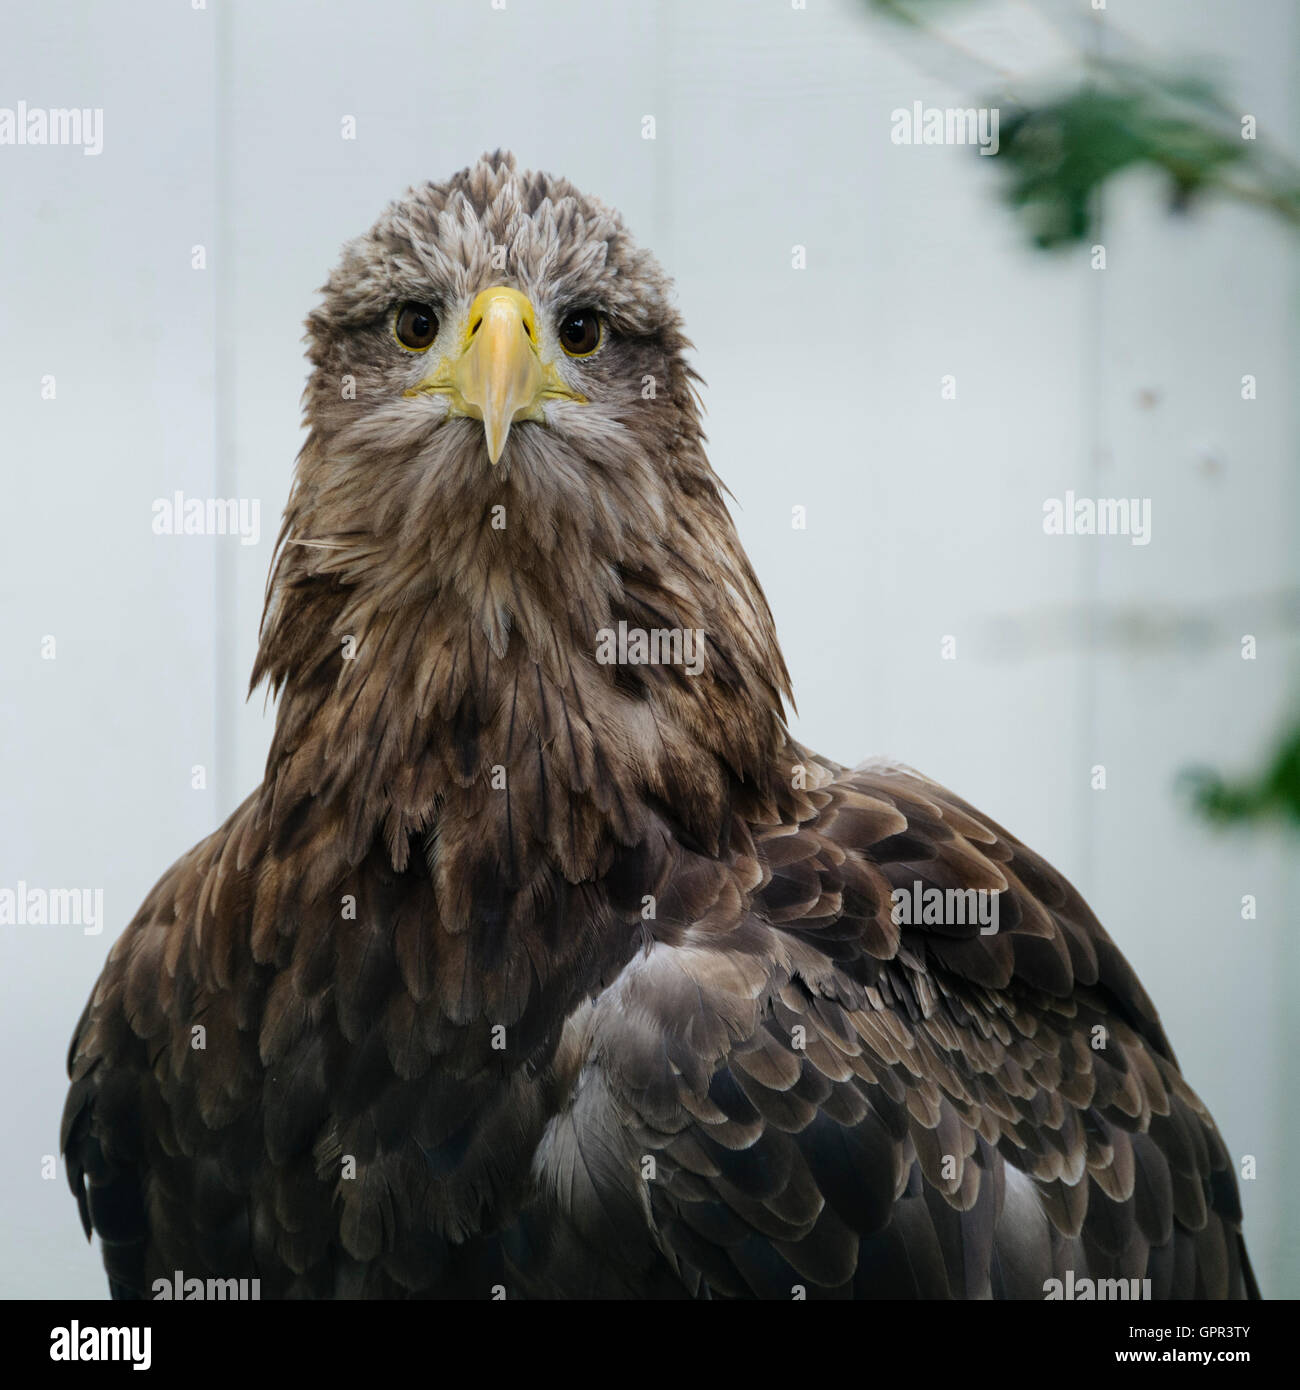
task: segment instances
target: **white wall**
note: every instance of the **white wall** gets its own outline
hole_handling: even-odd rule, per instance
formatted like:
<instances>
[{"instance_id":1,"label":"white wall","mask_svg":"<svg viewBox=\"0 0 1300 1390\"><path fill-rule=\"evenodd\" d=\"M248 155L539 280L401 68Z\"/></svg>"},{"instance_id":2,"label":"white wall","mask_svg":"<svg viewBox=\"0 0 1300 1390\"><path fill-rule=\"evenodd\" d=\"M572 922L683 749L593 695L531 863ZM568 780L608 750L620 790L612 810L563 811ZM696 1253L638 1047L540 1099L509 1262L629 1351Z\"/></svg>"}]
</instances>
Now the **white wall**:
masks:
<instances>
[{"instance_id":1,"label":"white wall","mask_svg":"<svg viewBox=\"0 0 1300 1390\"><path fill-rule=\"evenodd\" d=\"M443 0L211 2L200 12L163 0L111 8L84 2L14 10L0 52L0 103L104 108L104 152L0 147L0 394L5 542L1 564L0 885L103 886L106 931L0 927L0 1233L0 1294L99 1296L105 1288L62 1181L40 1176L56 1144L66 1042L109 945L166 864L221 820L260 778L271 725L259 698L244 704L267 566L300 437L301 322L339 249L403 189L503 145L615 204L675 277L705 379L713 462L736 496L738 524L774 608L799 697L798 736L843 762L888 751L956 789L1055 861L1083 890L1149 985L1188 1073L1237 1155L1255 1154L1260 1177L1243 1185L1253 1257L1266 1293L1300 1295L1300 1216L1284 1154L1300 1130L1286 1063L1300 1039L1289 1001L1297 976L1295 847L1271 835L1217 838L1188 816L1173 781L1192 762L1252 767L1281 723L1300 670L1272 595L1295 588L1295 245L1262 215L1220 207L1172 220L1144 179L1127 180L1105 206L1106 272L1090 270L1086 253L1034 256L996 197L998 175L969 150L892 145L889 113L898 106L970 104L966 61L912 44L852 0L717 0L617 7L591 0ZM1275 143L1295 148L1297 13L1286 0L1237 7L1208 0L1143 0L1121 22L1165 59L1198 50ZM1041 505L1065 492L1152 498L1152 544L1044 536ZM175 492L261 499L261 543L152 535L151 502ZM1016 69L1059 60L1063 41L1023 4L984 9L962 25L962 41ZM1238 657L1244 632L1259 634L1258 661ZM1240 920L1242 894L1258 895L1259 920ZM1259 377L1259 400L1239 399L1244 373ZM943 635L957 637L958 660L939 660ZM1095 763L1107 766L1107 791L1089 789ZM808 269L791 270L793 244L807 246Z\"/></svg>"}]
</instances>

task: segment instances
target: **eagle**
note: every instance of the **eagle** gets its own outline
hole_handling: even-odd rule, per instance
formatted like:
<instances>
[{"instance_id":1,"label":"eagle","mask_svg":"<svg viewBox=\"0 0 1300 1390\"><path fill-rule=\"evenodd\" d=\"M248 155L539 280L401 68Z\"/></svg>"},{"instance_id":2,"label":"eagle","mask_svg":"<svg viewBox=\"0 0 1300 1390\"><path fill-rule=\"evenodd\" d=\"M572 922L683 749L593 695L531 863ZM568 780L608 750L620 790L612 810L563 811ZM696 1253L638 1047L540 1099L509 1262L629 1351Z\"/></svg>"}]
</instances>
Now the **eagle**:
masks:
<instances>
[{"instance_id":1,"label":"eagle","mask_svg":"<svg viewBox=\"0 0 1300 1390\"><path fill-rule=\"evenodd\" d=\"M272 564L252 681L277 697L264 781L219 829L168 869L115 944L72 1039L61 1146L87 1238L97 1232L113 1297L150 1298L217 1281L254 1280L262 1298L802 1298L1039 1299L1120 1280L1154 1298L1256 1298L1232 1160L1209 1114L1182 1076L1151 999L1114 943L1064 877L986 815L905 765L879 760L845 768L790 736L791 685L769 609L706 455L697 377L669 280L615 211L500 151L446 180L413 188L345 249L307 321L306 431Z\"/></svg>"}]
</instances>

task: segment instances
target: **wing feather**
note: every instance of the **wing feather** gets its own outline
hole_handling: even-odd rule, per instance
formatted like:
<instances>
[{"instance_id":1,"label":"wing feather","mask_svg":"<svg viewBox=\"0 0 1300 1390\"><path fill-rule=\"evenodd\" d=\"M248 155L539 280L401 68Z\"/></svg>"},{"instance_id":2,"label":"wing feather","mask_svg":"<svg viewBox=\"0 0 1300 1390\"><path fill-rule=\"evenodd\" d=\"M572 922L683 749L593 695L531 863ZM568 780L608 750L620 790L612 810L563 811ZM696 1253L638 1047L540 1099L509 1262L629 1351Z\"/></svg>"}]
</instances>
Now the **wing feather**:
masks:
<instances>
[{"instance_id":1,"label":"wing feather","mask_svg":"<svg viewBox=\"0 0 1300 1390\"><path fill-rule=\"evenodd\" d=\"M592 1007L592 1082L656 1162L649 1180L616 1174L648 1212L655 1243L680 1268L696 1272L700 1293L734 1297L870 1296L1042 1298L1048 1278L1150 1278L1157 1297L1242 1297L1253 1293L1233 1175L1213 1122L1182 1079L1148 994L1075 890L1061 875L989 819L908 769L865 764L820 787L804 823L750 827L759 878L753 892L730 895L706 882L732 873L726 860L691 864L692 897L714 903L706 930L686 929L630 963ZM894 921L890 894L914 887L999 894L997 931L972 920Z\"/></svg>"}]
</instances>

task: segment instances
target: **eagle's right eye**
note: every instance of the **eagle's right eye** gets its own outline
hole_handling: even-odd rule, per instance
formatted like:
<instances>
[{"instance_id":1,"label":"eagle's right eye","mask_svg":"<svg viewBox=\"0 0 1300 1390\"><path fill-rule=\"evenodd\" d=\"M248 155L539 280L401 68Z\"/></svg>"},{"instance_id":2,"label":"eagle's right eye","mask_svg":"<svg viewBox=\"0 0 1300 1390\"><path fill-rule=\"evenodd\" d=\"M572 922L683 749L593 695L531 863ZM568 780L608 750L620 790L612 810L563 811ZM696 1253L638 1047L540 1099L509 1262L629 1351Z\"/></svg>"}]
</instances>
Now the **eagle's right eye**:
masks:
<instances>
[{"instance_id":1,"label":"eagle's right eye","mask_svg":"<svg viewBox=\"0 0 1300 1390\"><path fill-rule=\"evenodd\" d=\"M399 307L394 324L394 334L401 345L411 351L422 352L427 350L436 338L438 330L438 321L435 311L428 305L416 302L406 302Z\"/></svg>"},{"instance_id":2,"label":"eagle's right eye","mask_svg":"<svg viewBox=\"0 0 1300 1390\"><path fill-rule=\"evenodd\" d=\"M595 310L587 308L569 310L560 323L559 336L562 348L568 356L583 357L591 355L601 343L602 334L600 317Z\"/></svg>"}]
</instances>

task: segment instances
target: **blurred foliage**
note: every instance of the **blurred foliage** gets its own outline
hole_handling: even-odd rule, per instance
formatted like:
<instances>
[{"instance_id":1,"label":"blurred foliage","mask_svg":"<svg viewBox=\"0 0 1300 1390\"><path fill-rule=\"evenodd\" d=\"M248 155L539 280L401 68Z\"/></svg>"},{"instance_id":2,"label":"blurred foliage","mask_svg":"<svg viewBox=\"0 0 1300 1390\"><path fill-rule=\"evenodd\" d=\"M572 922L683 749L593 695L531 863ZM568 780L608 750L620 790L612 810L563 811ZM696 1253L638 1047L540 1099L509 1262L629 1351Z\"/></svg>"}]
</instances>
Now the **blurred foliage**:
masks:
<instances>
[{"instance_id":1,"label":"blurred foliage","mask_svg":"<svg viewBox=\"0 0 1300 1390\"><path fill-rule=\"evenodd\" d=\"M1035 244L1045 248L1097 238L1097 193L1106 181L1126 170L1142 167L1157 171L1167 187L1169 208L1184 212L1200 194L1215 193L1269 208L1300 228L1300 186L1257 140L1242 138L1240 119L1225 114L1212 86L1196 76L1168 77L1142 71L1131 64L1094 62L1094 81L1035 105L1003 108L1000 148L993 162L1008 173L1007 200L1027 218Z\"/></svg>"},{"instance_id":2,"label":"blurred foliage","mask_svg":"<svg viewBox=\"0 0 1300 1390\"><path fill-rule=\"evenodd\" d=\"M1188 774L1187 779L1196 805L1208 819L1221 824L1281 819L1300 827L1300 725L1289 734L1265 771L1258 778L1228 783L1216 772L1199 771Z\"/></svg>"},{"instance_id":3,"label":"blurred foliage","mask_svg":"<svg viewBox=\"0 0 1300 1390\"><path fill-rule=\"evenodd\" d=\"M1000 110L999 150L988 162L1006 176L1006 201L1023 215L1034 244L1044 249L1097 239L1100 189L1117 174L1141 168L1156 172L1166 186L1169 209L1185 212L1200 195L1215 193L1268 210L1300 229L1300 170L1242 127L1245 114L1220 96L1212 80L1194 73L1170 73L1131 58L1115 58L1080 49L1073 55L1079 73L1031 104L1006 94L985 96L980 103ZM980 67L983 82L987 63L930 23L931 16L965 5L968 0L869 0L872 8ZM1105 11L1095 17L1106 23Z\"/></svg>"},{"instance_id":4,"label":"blurred foliage","mask_svg":"<svg viewBox=\"0 0 1300 1390\"><path fill-rule=\"evenodd\" d=\"M1100 192L1118 174L1142 168L1155 172L1165 184L1170 210L1186 213L1205 194L1261 208L1300 230L1300 170L1257 138L1244 138L1243 113L1219 94L1213 82L1199 75L1176 74L1130 56L1121 60L1082 49L1074 54L1079 72L1033 103L1005 98L983 101L1001 110L999 153L986 161L1007 176L1006 201L1023 217L1033 243L1043 249L1067 247L1099 238ZM1207 820L1220 825L1279 821L1300 829L1300 716L1299 712L1260 772L1234 781L1207 769L1190 772L1183 778L1195 806ZM867 0L872 9L987 70L992 65L931 24L935 15L967 4L969 0ZM1099 12L1106 34L1132 53L1133 45Z\"/></svg>"}]
</instances>

